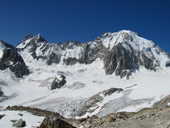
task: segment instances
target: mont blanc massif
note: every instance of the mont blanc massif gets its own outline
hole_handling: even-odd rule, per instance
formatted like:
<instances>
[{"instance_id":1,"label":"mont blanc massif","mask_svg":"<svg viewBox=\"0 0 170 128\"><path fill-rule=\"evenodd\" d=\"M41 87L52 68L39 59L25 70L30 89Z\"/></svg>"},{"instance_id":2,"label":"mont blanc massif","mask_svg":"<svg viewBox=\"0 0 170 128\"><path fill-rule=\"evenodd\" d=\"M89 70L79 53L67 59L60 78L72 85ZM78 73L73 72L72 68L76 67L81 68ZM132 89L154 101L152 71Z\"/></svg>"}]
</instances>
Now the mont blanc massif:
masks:
<instances>
[{"instance_id":1,"label":"mont blanc massif","mask_svg":"<svg viewBox=\"0 0 170 128\"><path fill-rule=\"evenodd\" d=\"M48 43L40 34L34 35L28 34L16 47L9 44L4 41L0 40L0 124L0 128L22 127L29 128L105 128L170 128L170 106L170 58L169 54L165 52L157 45L153 42L142 37L137 33L127 30L123 30L118 32L112 33L108 32L104 34L92 41L83 43L76 41L70 41L62 43Z\"/></svg>"}]
</instances>

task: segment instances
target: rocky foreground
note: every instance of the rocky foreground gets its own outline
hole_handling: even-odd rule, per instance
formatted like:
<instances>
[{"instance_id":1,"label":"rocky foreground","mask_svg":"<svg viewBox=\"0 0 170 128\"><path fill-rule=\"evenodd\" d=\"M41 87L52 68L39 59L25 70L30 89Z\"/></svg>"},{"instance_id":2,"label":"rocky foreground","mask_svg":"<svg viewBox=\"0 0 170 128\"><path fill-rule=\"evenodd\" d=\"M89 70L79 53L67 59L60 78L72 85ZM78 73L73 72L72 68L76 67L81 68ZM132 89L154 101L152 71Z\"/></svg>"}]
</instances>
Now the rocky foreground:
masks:
<instances>
[{"instance_id":1,"label":"rocky foreground","mask_svg":"<svg viewBox=\"0 0 170 128\"><path fill-rule=\"evenodd\" d=\"M39 128L79 128L107 128L170 128L170 120L169 122L170 114L170 105L169 107L170 101L170 95L169 95L153 105L152 108L147 108L143 109L138 112L123 112L113 113L106 116L100 118L96 116L88 117L89 118L75 119L68 119L63 117L57 113L54 113L49 111L26 107L20 106L16 106L8 107L5 109L12 111L26 111L38 116L43 116L45 117L41 124L40 124ZM19 121L15 121L21 123L23 128L25 126L22 124L26 124L27 121L22 121L22 119ZM6 115L1 115L1 119ZM15 122L13 126L17 124Z\"/></svg>"}]
</instances>

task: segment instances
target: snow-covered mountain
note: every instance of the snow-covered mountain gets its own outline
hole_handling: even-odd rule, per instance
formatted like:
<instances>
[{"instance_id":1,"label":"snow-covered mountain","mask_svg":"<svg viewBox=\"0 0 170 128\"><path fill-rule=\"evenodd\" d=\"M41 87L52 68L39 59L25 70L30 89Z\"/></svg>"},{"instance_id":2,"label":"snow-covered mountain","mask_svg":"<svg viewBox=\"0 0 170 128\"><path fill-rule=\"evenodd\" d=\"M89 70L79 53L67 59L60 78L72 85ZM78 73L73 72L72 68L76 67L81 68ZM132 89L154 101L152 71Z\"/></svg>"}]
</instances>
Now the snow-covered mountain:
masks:
<instances>
[{"instance_id":1,"label":"snow-covered mountain","mask_svg":"<svg viewBox=\"0 0 170 128\"><path fill-rule=\"evenodd\" d=\"M14 73L16 77L20 77L19 78L23 77L23 75L28 75L29 73L29 71L26 65L25 64L24 60L22 58L15 47L6 43L2 41L0 41L0 70L3 70L8 69Z\"/></svg>"},{"instance_id":2,"label":"snow-covered mountain","mask_svg":"<svg viewBox=\"0 0 170 128\"><path fill-rule=\"evenodd\" d=\"M156 71L158 67L159 68L163 68L170 65L170 56L166 53L161 50L156 44L149 40L145 39L141 37L136 33L131 31L124 30L114 33L106 33L99 37L93 41L85 43L81 43L76 41L71 41L63 43L48 43L40 34L33 36L29 34L25 38L17 47L20 51L21 55L27 58L25 61L32 61L33 59L45 61L49 65L54 63L57 64L73 65L77 63L84 64L89 64L94 62L97 58L101 59L104 63L104 67L106 74L114 74L121 77L126 77L128 78L131 73L136 71L142 66L148 69Z\"/></svg>"},{"instance_id":3,"label":"snow-covered mountain","mask_svg":"<svg viewBox=\"0 0 170 128\"><path fill-rule=\"evenodd\" d=\"M22 40L16 48L1 41L0 46L0 89L5 97L0 103L0 108L3 108L9 105L18 105L34 107L48 110L58 112L62 115L68 117L85 117L94 115L103 116L113 112L124 111L137 111L145 107L149 107L157 101L170 94L170 79L170 56L165 52L161 50L161 48L151 41L141 37L136 33L131 31L124 30L114 33L106 33L92 41L83 43L76 41L71 41L63 43L48 43L40 34L33 36L29 34ZM19 72L23 69L22 76L24 78L18 78L13 75L13 72L17 76L10 66ZM2 70L4 64L8 66ZM10 49L9 54L5 53ZM20 66L14 66L20 63Z\"/></svg>"}]
</instances>

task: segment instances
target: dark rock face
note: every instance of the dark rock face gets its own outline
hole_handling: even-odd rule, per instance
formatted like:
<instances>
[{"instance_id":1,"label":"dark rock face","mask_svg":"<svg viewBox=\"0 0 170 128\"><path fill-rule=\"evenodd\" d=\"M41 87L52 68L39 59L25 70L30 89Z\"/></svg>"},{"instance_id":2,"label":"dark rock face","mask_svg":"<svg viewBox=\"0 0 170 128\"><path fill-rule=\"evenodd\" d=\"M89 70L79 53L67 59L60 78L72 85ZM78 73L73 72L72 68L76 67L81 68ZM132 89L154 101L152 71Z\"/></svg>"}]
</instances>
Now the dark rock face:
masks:
<instances>
[{"instance_id":1,"label":"dark rock face","mask_svg":"<svg viewBox=\"0 0 170 128\"><path fill-rule=\"evenodd\" d=\"M4 93L1 89L0 87L0 97L4 96Z\"/></svg>"},{"instance_id":2,"label":"dark rock face","mask_svg":"<svg viewBox=\"0 0 170 128\"><path fill-rule=\"evenodd\" d=\"M170 61L166 63L166 67L170 67Z\"/></svg>"},{"instance_id":3,"label":"dark rock face","mask_svg":"<svg viewBox=\"0 0 170 128\"><path fill-rule=\"evenodd\" d=\"M3 50L3 54L1 59L0 60L0 70L4 70L8 68L14 73L16 77L21 78L25 75L28 75L29 73L29 71L22 58L18 53L16 49L12 46L5 43L3 44L6 46L8 46Z\"/></svg>"},{"instance_id":4,"label":"dark rock face","mask_svg":"<svg viewBox=\"0 0 170 128\"><path fill-rule=\"evenodd\" d=\"M46 62L49 66L50 65L54 63L58 64L60 61L60 57L53 53L51 54L50 55L47 60Z\"/></svg>"},{"instance_id":5,"label":"dark rock face","mask_svg":"<svg viewBox=\"0 0 170 128\"><path fill-rule=\"evenodd\" d=\"M57 78L56 77L53 81L50 89L52 90L58 88L60 88L66 84L65 76L64 75L60 75L61 79L60 80Z\"/></svg>"},{"instance_id":6,"label":"dark rock face","mask_svg":"<svg viewBox=\"0 0 170 128\"><path fill-rule=\"evenodd\" d=\"M104 66L106 74L108 74L110 75L114 73L114 71L116 76L120 76L121 78L126 77L128 79L132 72L134 72L139 69L140 66L144 66L146 69L155 70L156 70L156 66L159 66L159 64L158 62L154 63L155 58L148 58L143 52L139 52L132 50L134 49L130 46L131 45L125 44L129 46L130 50L128 50L125 48L120 44L116 46L105 56L104 61Z\"/></svg>"},{"instance_id":7,"label":"dark rock face","mask_svg":"<svg viewBox=\"0 0 170 128\"><path fill-rule=\"evenodd\" d=\"M31 33L27 34L29 35L26 35L23 41L25 41L33 37Z\"/></svg>"},{"instance_id":8,"label":"dark rock face","mask_svg":"<svg viewBox=\"0 0 170 128\"><path fill-rule=\"evenodd\" d=\"M4 116L6 115L0 115L0 121Z\"/></svg>"},{"instance_id":9,"label":"dark rock face","mask_svg":"<svg viewBox=\"0 0 170 128\"><path fill-rule=\"evenodd\" d=\"M116 92L118 92L118 93L124 90L120 88L111 88L107 90L104 90L104 91L97 94L93 96L86 100L84 104L80 107L77 113L78 116L82 116L86 114L87 113L91 113L95 111L96 110L95 109L96 109L100 107L96 104L99 103L103 101L103 97L100 95L103 95L104 97L109 96ZM91 108L96 108L94 109L93 109Z\"/></svg>"},{"instance_id":10,"label":"dark rock face","mask_svg":"<svg viewBox=\"0 0 170 128\"><path fill-rule=\"evenodd\" d=\"M115 47L114 47L111 52L109 52L108 56L107 54L104 60L104 66L106 74L113 74L114 71L115 73L115 75L122 77L120 78L127 76L127 77L132 74L130 73L136 69L138 69L139 65L137 65L137 60L138 62L136 55L135 57L133 52L130 52L120 45L119 45Z\"/></svg>"},{"instance_id":11,"label":"dark rock face","mask_svg":"<svg viewBox=\"0 0 170 128\"><path fill-rule=\"evenodd\" d=\"M142 52L141 55L140 55L142 59L141 61L138 57L139 61L139 65L140 64L146 68L146 69L155 70L156 70L156 66L160 66L159 65L158 61L155 65L154 62L155 59L154 58L150 58L146 57ZM143 61L142 62L142 60L143 60Z\"/></svg>"},{"instance_id":12,"label":"dark rock face","mask_svg":"<svg viewBox=\"0 0 170 128\"><path fill-rule=\"evenodd\" d=\"M76 128L72 126L72 125L61 119L56 117L46 117L41 124L39 128Z\"/></svg>"},{"instance_id":13,"label":"dark rock face","mask_svg":"<svg viewBox=\"0 0 170 128\"><path fill-rule=\"evenodd\" d=\"M13 125L13 126L18 128L19 127L25 127L26 126L26 122L24 120L20 119L16 121Z\"/></svg>"},{"instance_id":14,"label":"dark rock face","mask_svg":"<svg viewBox=\"0 0 170 128\"><path fill-rule=\"evenodd\" d=\"M4 96L4 92L2 90L0 86L0 97L3 96Z\"/></svg>"},{"instance_id":15,"label":"dark rock face","mask_svg":"<svg viewBox=\"0 0 170 128\"><path fill-rule=\"evenodd\" d=\"M68 59L64 59L63 62L67 65L73 65L77 63L79 61L75 58L66 58Z\"/></svg>"},{"instance_id":16,"label":"dark rock face","mask_svg":"<svg viewBox=\"0 0 170 128\"><path fill-rule=\"evenodd\" d=\"M82 55L79 61L79 63L88 64L92 63L94 61L98 58L103 59L103 54L105 49L106 50L102 45L103 44L99 41L96 41L96 45L97 44L95 47L91 48L91 44L85 43L84 44L82 47L83 47Z\"/></svg>"}]
</instances>

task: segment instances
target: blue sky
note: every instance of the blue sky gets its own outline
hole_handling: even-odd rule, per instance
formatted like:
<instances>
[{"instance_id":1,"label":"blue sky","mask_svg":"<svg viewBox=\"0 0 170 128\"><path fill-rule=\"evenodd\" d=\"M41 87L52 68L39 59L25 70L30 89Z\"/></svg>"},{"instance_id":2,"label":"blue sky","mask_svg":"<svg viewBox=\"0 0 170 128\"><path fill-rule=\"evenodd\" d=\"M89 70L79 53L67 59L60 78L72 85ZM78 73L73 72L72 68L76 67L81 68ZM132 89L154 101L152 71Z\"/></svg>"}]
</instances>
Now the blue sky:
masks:
<instances>
[{"instance_id":1,"label":"blue sky","mask_svg":"<svg viewBox=\"0 0 170 128\"><path fill-rule=\"evenodd\" d=\"M0 0L0 40L3 40L11 44L16 45L22 40L27 33L37 34L40 33L47 41L52 42L62 42L72 40L77 40L82 42L89 41L94 39L102 34L107 31L114 32L124 29L131 30L136 32L140 34L141 36L154 41L157 44L164 50L170 53L170 0Z\"/></svg>"}]
</instances>

